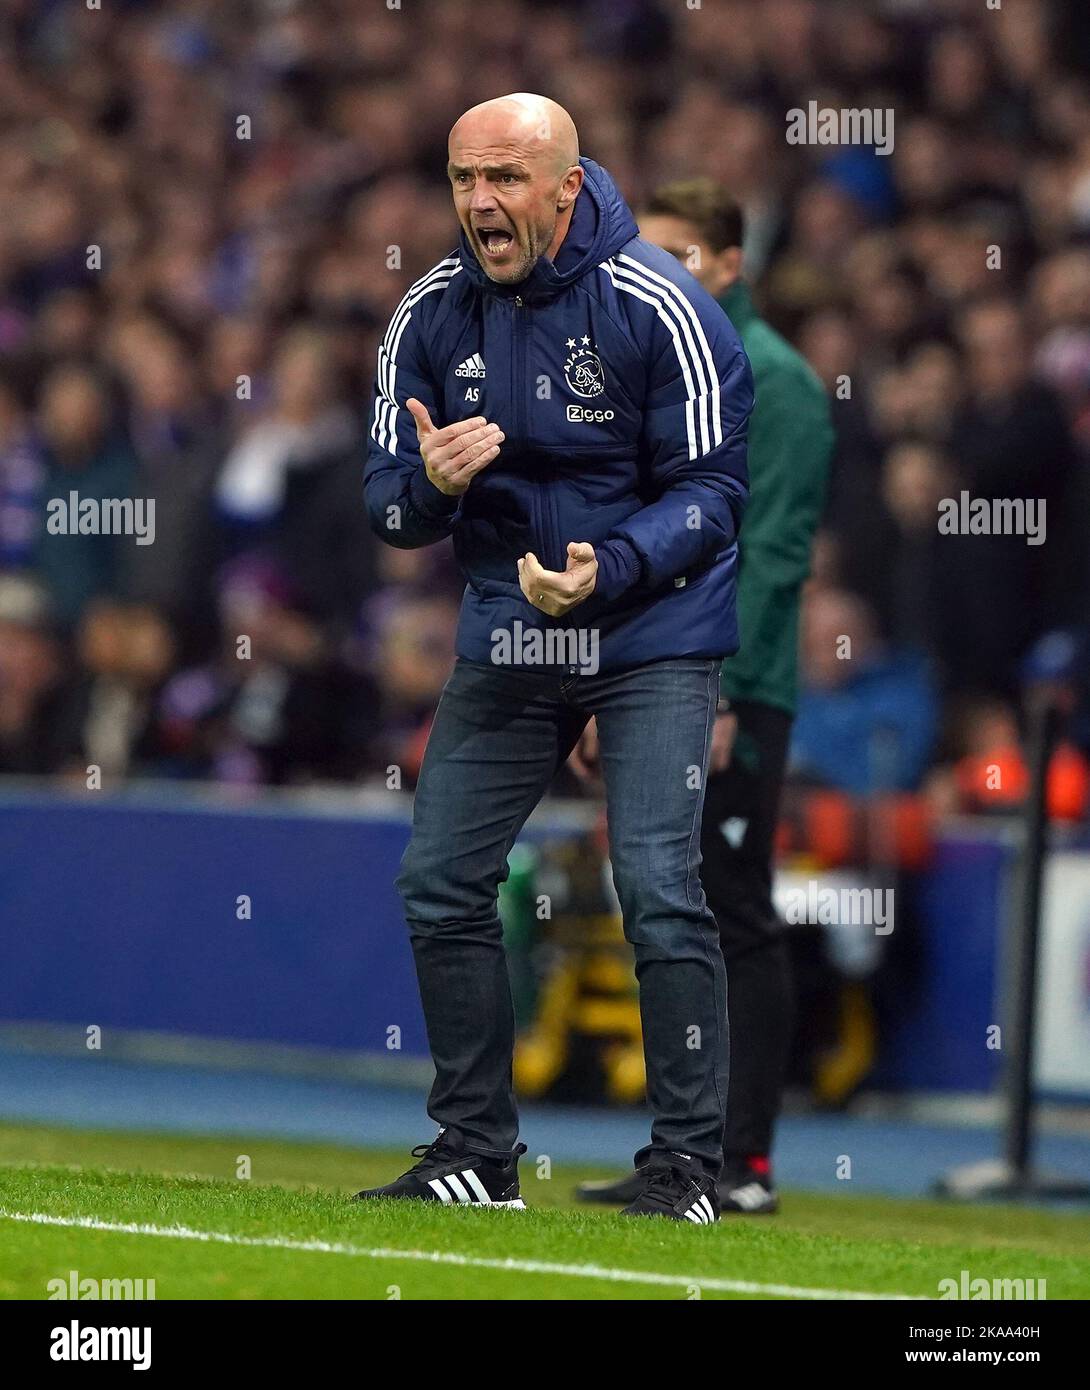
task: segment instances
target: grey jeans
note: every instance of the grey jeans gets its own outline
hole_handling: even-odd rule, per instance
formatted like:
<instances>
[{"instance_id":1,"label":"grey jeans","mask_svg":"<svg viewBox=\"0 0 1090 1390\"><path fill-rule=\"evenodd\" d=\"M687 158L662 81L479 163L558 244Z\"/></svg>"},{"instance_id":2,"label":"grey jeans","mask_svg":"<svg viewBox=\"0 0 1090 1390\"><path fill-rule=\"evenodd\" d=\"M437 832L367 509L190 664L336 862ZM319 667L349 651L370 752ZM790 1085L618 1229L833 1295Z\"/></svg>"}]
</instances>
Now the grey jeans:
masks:
<instances>
[{"instance_id":1,"label":"grey jeans","mask_svg":"<svg viewBox=\"0 0 1090 1390\"><path fill-rule=\"evenodd\" d=\"M531 671L458 660L441 698L426 750L415 802L413 832L398 879L409 927L436 1076L428 1112L437 1123L457 1129L476 1148L508 1151L517 1140L517 1113L512 1089L513 1011L496 899L510 846L591 716L596 716L607 799L611 861L627 939L634 946L652 1123L651 1145L636 1156L640 1163L655 1152L674 1151L696 1158L713 1178L721 1167L727 1067L726 977L717 930L699 879L701 816L718 682L718 662L694 657L592 674Z\"/></svg>"}]
</instances>

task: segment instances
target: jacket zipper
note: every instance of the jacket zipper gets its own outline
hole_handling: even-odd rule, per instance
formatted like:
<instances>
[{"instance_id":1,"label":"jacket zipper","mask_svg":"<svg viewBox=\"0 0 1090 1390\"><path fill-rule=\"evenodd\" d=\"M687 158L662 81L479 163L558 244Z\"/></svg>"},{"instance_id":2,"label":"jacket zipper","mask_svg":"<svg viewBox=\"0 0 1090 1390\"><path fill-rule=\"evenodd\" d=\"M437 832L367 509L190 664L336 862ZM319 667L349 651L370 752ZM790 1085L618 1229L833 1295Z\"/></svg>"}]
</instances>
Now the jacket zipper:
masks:
<instances>
[{"instance_id":1,"label":"jacket zipper","mask_svg":"<svg viewBox=\"0 0 1090 1390\"><path fill-rule=\"evenodd\" d=\"M555 489L551 479L545 479L534 485L534 526L541 539L541 553L538 557L546 568L564 570L567 556L562 554ZM530 309L519 294L513 300L516 377L515 410L516 428L520 444L525 448L528 444L526 433L526 404L531 386L526 375L527 341L530 331ZM557 620L546 618L546 623L551 624Z\"/></svg>"},{"instance_id":2,"label":"jacket zipper","mask_svg":"<svg viewBox=\"0 0 1090 1390\"><path fill-rule=\"evenodd\" d=\"M514 307L515 367L515 410L516 432L520 444L525 446L525 335L526 315L521 312L524 308L524 301L520 295L515 295L513 302Z\"/></svg>"},{"instance_id":3,"label":"jacket zipper","mask_svg":"<svg viewBox=\"0 0 1090 1390\"><path fill-rule=\"evenodd\" d=\"M540 559L546 568L563 570L567 559L562 556L555 491L551 479L545 479L535 490L535 500L541 503L535 508L537 529L542 541ZM527 447L526 427L526 403L531 386L526 376L527 342L530 331L530 309L519 294L513 299L518 387L516 403L516 419L519 439L523 447ZM538 500L539 488L543 492Z\"/></svg>"},{"instance_id":4,"label":"jacket zipper","mask_svg":"<svg viewBox=\"0 0 1090 1390\"><path fill-rule=\"evenodd\" d=\"M514 295L512 302L512 327L514 342L514 350L512 354L512 402L514 409L515 433L518 447L526 448L525 373L525 304L521 295ZM533 530L542 540L539 558L547 568L551 563L546 553L546 538L541 505L540 488L536 481L531 478L531 515Z\"/></svg>"}]
</instances>

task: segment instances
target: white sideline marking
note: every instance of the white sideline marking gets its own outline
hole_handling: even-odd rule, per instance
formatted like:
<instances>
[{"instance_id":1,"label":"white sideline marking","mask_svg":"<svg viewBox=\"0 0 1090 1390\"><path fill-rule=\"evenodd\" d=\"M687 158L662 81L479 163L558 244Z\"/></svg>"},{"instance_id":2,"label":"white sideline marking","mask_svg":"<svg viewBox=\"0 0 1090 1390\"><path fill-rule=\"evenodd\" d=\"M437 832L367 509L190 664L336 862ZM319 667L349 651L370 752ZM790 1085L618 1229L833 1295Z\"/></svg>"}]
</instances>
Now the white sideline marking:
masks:
<instances>
[{"instance_id":1,"label":"white sideline marking","mask_svg":"<svg viewBox=\"0 0 1090 1390\"><path fill-rule=\"evenodd\" d=\"M63 1217L40 1213L23 1213L0 1209L0 1219L34 1224L87 1229L115 1233L194 1240L201 1242L344 1255L359 1258L416 1261L472 1268L534 1274L569 1276L615 1282L689 1288L694 1285L709 1291L758 1294L797 1299L838 1300L927 1301L920 1296L799 1287L690 1275L679 1275L577 1264L573 1265L507 1258L487 1258L447 1252L369 1248L315 1240L296 1240L285 1237L250 1237L226 1233L201 1231L179 1225L167 1226L103 1221L93 1217Z\"/></svg>"}]
</instances>

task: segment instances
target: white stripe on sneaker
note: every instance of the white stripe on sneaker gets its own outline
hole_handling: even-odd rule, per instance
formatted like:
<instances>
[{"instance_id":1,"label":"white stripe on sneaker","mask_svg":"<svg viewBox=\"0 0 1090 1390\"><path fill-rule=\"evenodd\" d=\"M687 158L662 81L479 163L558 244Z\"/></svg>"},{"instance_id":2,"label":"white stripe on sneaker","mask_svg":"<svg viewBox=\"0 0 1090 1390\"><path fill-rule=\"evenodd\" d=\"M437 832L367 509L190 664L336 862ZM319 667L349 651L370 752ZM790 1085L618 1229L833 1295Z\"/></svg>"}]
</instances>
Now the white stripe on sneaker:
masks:
<instances>
[{"instance_id":1,"label":"white stripe on sneaker","mask_svg":"<svg viewBox=\"0 0 1090 1390\"><path fill-rule=\"evenodd\" d=\"M492 1200L480 1179L472 1168L463 1173L466 1182L475 1194L480 1204L488 1206L492 1205Z\"/></svg>"},{"instance_id":2,"label":"white stripe on sneaker","mask_svg":"<svg viewBox=\"0 0 1090 1390\"><path fill-rule=\"evenodd\" d=\"M703 1207L706 1211L709 1224L714 1223L715 1219L715 1215L714 1210L711 1205L708 1197L705 1193L700 1200Z\"/></svg>"},{"instance_id":3,"label":"white stripe on sneaker","mask_svg":"<svg viewBox=\"0 0 1090 1390\"><path fill-rule=\"evenodd\" d=\"M460 1203L465 1204L471 1204L473 1199L460 1180L459 1176L455 1174L450 1174L445 1176L444 1180L448 1185Z\"/></svg>"},{"instance_id":4,"label":"white stripe on sneaker","mask_svg":"<svg viewBox=\"0 0 1090 1390\"><path fill-rule=\"evenodd\" d=\"M444 1187L440 1179L435 1178L428 1181L428 1186L434 1190L442 1203L447 1206L452 1203L452 1198L446 1187Z\"/></svg>"}]
</instances>

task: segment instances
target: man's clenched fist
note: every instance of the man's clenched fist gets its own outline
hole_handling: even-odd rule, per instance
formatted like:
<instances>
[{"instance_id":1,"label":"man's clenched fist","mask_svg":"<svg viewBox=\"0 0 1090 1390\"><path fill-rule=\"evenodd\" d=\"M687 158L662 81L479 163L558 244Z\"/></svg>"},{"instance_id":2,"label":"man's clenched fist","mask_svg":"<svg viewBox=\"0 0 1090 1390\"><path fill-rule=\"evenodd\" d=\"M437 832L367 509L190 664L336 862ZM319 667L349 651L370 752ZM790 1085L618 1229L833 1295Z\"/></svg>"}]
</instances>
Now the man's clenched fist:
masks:
<instances>
[{"instance_id":1,"label":"man's clenched fist","mask_svg":"<svg viewBox=\"0 0 1090 1390\"><path fill-rule=\"evenodd\" d=\"M525 596L533 606L553 617L560 617L589 597L595 588L598 565L593 546L585 542L570 542L567 548L567 563L564 573L544 569L532 551L518 561L519 582Z\"/></svg>"},{"instance_id":2,"label":"man's clenched fist","mask_svg":"<svg viewBox=\"0 0 1090 1390\"><path fill-rule=\"evenodd\" d=\"M482 417L476 417L438 429L433 425L427 408L417 398L411 398L405 403L415 421L420 451L428 479L441 492L451 497L464 493L475 475L494 460L505 437L499 426L488 422Z\"/></svg>"}]
</instances>

